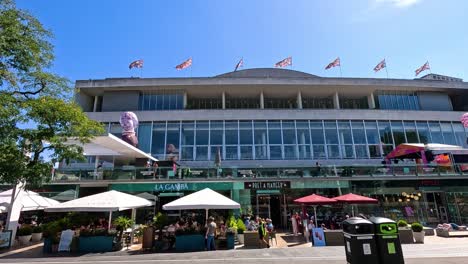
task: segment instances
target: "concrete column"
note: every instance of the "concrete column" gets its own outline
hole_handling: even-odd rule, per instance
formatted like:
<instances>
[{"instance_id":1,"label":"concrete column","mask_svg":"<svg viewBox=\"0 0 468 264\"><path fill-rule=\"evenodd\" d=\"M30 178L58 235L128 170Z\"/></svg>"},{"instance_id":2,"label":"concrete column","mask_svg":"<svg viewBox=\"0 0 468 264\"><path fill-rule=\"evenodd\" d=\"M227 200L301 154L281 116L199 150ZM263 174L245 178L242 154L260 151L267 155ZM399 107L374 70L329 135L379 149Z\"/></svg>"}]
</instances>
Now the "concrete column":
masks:
<instances>
[{"instance_id":1,"label":"concrete column","mask_svg":"<svg viewBox=\"0 0 468 264\"><path fill-rule=\"evenodd\" d=\"M183 108L186 109L187 107L187 92L184 92L183 97Z\"/></svg>"},{"instance_id":2,"label":"concrete column","mask_svg":"<svg viewBox=\"0 0 468 264\"><path fill-rule=\"evenodd\" d=\"M376 108L375 99L373 93L371 93L371 94L367 96L368 100L369 109L374 109Z\"/></svg>"},{"instance_id":3,"label":"concrete column","mask_svg":"<svg viewBox=\"0 0 468 264\"><path fill-rule=\"evenodd\" d=\"M94 96L93 111L94 112L96 112L97 111L98 97L99 96Z\"/></svg>"},{"instance_id":4,"label":"concrete column","mask_svg":"<svg viewBox=\"0 0 468 264\"><path fill-rule=\"evenodd\" d=\"M298 91L297 96L297 105L298 109L302 109L303 108L302 105L302 98L301 91Z\"/></svg>"},{"instance_id":5,"label":"concrete column","mask_svg":"<svg viewBox=\"0 0 468 264\"><path fill-rule=\"evenodd\" d=\"M222 93L222 109L226 109L226 98L224 90Z\"/></svg>"},{"instance_id":6,"label":"concrete column","mask_svg":"<svg viewBox=\"0 0 468 264\"><path fill-rule=\"evenodd\" d=\"M264 109L264 96L263 91L261 91L260 96L260 109Z\"/></svg>"},{"instance_id":7,"label":"concrete column","mask_svg":"<svg viewBox=\"0 0 468 264\"><path fill-rule=\"evenodd\" d=\"M336 109L340 109L339 97L338 92L335 92L334 96L333 94L333 98L334 108Z\"/></svg>"}]
</instances>

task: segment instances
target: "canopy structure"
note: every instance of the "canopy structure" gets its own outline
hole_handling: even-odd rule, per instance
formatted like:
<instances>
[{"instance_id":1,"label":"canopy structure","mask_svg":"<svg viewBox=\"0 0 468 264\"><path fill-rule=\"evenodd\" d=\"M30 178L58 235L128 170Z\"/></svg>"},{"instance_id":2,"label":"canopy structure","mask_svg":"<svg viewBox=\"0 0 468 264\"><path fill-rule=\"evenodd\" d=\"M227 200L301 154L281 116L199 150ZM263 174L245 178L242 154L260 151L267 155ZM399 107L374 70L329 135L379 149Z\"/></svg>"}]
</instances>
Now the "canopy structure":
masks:
<instances>
[{"instance_id":1,"label":"canopy structure","mask_svg":"<svg viewBox=\"0 0 468 264\"><path fill-rule=\"evenodd\" d=\"M205 209L207 218L209 209L240 209L240 204L228 198L223 195L208 188L202 190L183 197L162 206L164 210L182 210L201 209Z\"/></svg>"},{"instance_id":2,"label":"canopy structure","mask_svg":"<svg viewBox=\"0 0 468 264\"><path fill-rule=\"evenodd\" d=\"M322 196L314 194L307 196L294 200L294 202L303 204L312 205L314 209L314 213L315 225L317 228L318 226L316 211L316 207L319 205L333 204L337 202L336 200Z\"/></svg>"},{"instance_id":3,"label":"canopy structure","mask_svg":"<svg viewBox=\"0 0 468 264\"><path fill-rule=\"evenodd\" d=\"M60 203L53 199L48 198L41 196L37 193L32 191L22 191L21 205L22 207L21 211L26 211L43 210L51 206L57 205ZM1 206L0 210L3 212L8 210L10 206L11 202L12 194L13 190L11 189L0 193L0 206Z\"/></svg>"},{"instance_id":4,"label":"canopy structure","mask_svg":"<svg viewBox=\"0 0 468 264\"><path fill-rule=\"evenodd\" d=\"M456 145L450 145L431 143L427 144L417 143L405 143L399 145L385 157L387 160L394 159L414 159L419 158L426 159L425 154L426 151L430 151L433 154L451 153L462 154L468 154L468 150Z\"/></svg>"},{"instance_id":5,"label":"canopy structure","mask_svg":"<svg viewBox=\"0 0 468 264\"><path fill-rule=\"evenodd\" d=\"M342 203L353 205L360 204L377 204L378 202L378 200L376 199L351 193L347 194L332 198L335 200ZM352 206L352 214L354 217L354 207Z\"/></svg>"},{"instance_id":6,"label":"canopy structure","mask_svg":"<svg viewBox=\"0 0 468 264\"><path fill-rule=\"evenodd\" d=\"M109 228L111 223L112 213L114 211L119 211L150 206L153 204L146 199L132 195L113 190L84 197L59 204L49 207L44 211L49 212L110 212L109 221Z\"/></svg>"},{"instance_id":7,"label":"canopy structure","mask_svg":"<svg viewBox=\"0 0 468 264\"><path fill-rule=\"evenodd\" d=\"M140 193L135 196L137 196L141 198L148 199L146 200L153 201L157 201L158 199L159 198L155 195L151 194L147 192L142 192L144 193Z\"/></svg>"}]
</instances>

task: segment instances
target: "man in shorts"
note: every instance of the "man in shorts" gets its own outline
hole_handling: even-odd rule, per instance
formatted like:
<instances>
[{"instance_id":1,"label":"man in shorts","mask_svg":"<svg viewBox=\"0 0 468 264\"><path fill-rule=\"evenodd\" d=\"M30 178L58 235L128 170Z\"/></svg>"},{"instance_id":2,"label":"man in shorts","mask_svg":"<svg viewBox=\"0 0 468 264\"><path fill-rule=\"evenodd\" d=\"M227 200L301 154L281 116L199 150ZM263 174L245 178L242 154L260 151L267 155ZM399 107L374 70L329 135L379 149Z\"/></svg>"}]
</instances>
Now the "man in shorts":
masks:
<instances>
[{"instance_id":1,"label":"man in shorts","mask_svg":"<svg viewBox=\"0 0 468 264\"><path fill-rule=\"evenodd\" d=\"M213 217L209 217L208 221L206 234L205 237L207 241L207 249L208 251L213 250L215 250L215 237L216 229L217 227Z\"/></svg>"}]
</instances>

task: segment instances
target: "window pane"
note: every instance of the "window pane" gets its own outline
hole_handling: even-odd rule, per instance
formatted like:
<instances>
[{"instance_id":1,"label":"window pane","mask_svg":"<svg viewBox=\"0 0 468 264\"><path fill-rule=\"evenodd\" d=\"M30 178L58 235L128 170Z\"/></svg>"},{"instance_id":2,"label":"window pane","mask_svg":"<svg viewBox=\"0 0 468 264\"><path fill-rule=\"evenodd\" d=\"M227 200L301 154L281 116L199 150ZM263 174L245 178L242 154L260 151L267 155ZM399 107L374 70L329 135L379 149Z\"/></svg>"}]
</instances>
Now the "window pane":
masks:
<instances>
[{"instance_id":1,"label":"window pane","mask_svg":"<svg viewBox=\"0 0 468 264\"><path fill-rule=\"evenodd\" d=\"M354 158L354 154L353 147L352 145L342 145L342 150L343 158Z\"/></svg>"},{"instance_id":2,"label":"window pane","mask_svg":"<svg viewBox=\"0 0 468 264\"><path fill-rule=\"evenodd\" d=\"M406 143L406 139L405 134L403 129L403 125L401 121L391 121L391 124L393 133L393 137L395 141L395 144L396 146L403 143Z\"/></svg>"},{"instance_id":3,"label":"window pane","mask_svg":"<svg viewBox=\"0 0 468 264\"><path fill-rule=\"evenodd\" d=\"M211 130L210 133L210 144L213 145L222 145L223 143L223 131L221 130Z\"/></svg>"},{"instance_id":4,"label":"window pane","mask_svg":"<svg viewBox=\"0 0 468 264\"><path fill-rule=\"evenodd\" d=\"M168 123L167 131L166 150L166 154L167 154L171 155L171 159L175 155L177 157L179 153L179 148L180 124L178 123Z\"/></svg>"},{"instance_id":5,"label":"window pane","mask_svg":"<svg viewBox=\"0 0 468 264\"><path fill-rule=\"evenodd\" d=\"M237 146L226 146L226 159L229 160L234 160L238 159Z\"/></svg>"},{"instance_id":6,"label":"window pane","mask_svg":"<svg viewBox=\"0 0 468 264\"><path fill-rule=\"evenodd\" d=\"M152 153L155 154L161 154L165 153L165 129L166 124L161 122L155 122L153 128L153 134L152 149Z\"/></svg>"},{"instance_id":7,"label":"window pane","mask_svg":"<svg viewBox=\"0 0 468 264\"><path fill-rule=\"evenodd\" d=\"M193 160L193 147L182 147L182 160Z\"/></svg>"},{"instance_id":8,"label":"window pane","mask_svg":"<svg viewBox=\"0 0 468 264\"><path fill-rule=\"evenodd\" d=\"M313 155L315 159L326 158L325 147L324 145L314 145L313 148Z\"/></svg>"},{"instance_id":9,"label":"window pane","mask_svg":"<svg viewBox=\"0 0 468 264\"><path fill-rule=\"evenodd\" d=\"M368 146L369 150L370 156L372 158L380 158L381 156L380 146L378 145L370 145Z\"/></svg>"},{"instance_id":10,"label":"window pane","mask_svg":"<svg viewBox=\"0 0 468 264\"><path fill-rule=\"evenodd\" d=\"M406 135L406 136L408 143L419 143L419 141L415 124L414 122L406 121L405 120L404 124Z\"/></svg>"},{"instance_id":11,"label":"window pane","mask_svg":"<svg viewBox=\"0 0 468 264\"><path fill-rule=\"evenodd\" d=\"M301 144L310 144L310 140L309 131L308 129L298 129L297 132L297 139L300 145Z\"/></svg>"},{"instance_id":12,"label":"window pane","mask_svg":"<svg viewBox=\"0 0 468 264\"><path fill-rule=\"evenodd\" d=\"M311 129L311 133L312 141L313 144L324 144L325 142L324 137L324 133L322 129Z\"/></svg>"},{"instance_id":13,"label":"window pane","mask_svg":"<svg viewBox=\"0 0 468 264\"><path fill-rule=\"evenodd\" d=\"M355 148L356 154L356 158L368 158L367 151L367 147L364 145L356 145Z\"/></svg>"},{"instance_id":14,"label":"window pane","mask_svg":"<svg viewBox=\"0 0 468 264\"><path fill-rule=\"evenodd\" d=\"M209 131L207 130L197 130L196 135L196 145L208 145L208 136Z\"/></svg>"},{"instance_id":15,"label":"window pane","mask_svg":"<svg viewBox=\"0 0 468 264\"><path fill-rule=\"evenodd\" d=\"M393 140L391 131L390 124L388 121L378 121L378 122L380 137L381 142L385 144L393 144Z\"/></svg>"},{"instance_id":16,"label":"window pane","mask_svg":"<svg viewBox=\"0 0 468 264\"><path fill-rule=\"evenodd\" d=\"M255 144L263 145L267 144L267 137L266 130L262 129L256 129L254 132L255 140Z\"/></svg>"},{"instance_id":17,"label":"window pane","mask_svg":"<svg viewBox=\"0 0 468 264\"><path fill-rule=\"evenodd\" d=\"M281 137L281 130L277 129L271 130L270 128L269 130L269 144L282 144Z\"/></svg>"},{"instance_id":18,"label":"window pane","mask_svg":"<svg viewBox=\"0 0 468 264\"><path fill-rule=\"evenodd\" d=\"M440 125L438 122L429 122L429 125L431 134L432 142L430 143L439 143L443 144L443 139L441 130Z\"/></svg>"},{"instance_id":19,"label":"window pane","mask_svg":"<svg viewBox=\"0 0 468 264\"><path fill-rule=\"evenodd\" d=\"M296 135L295 130L291 129L283 129L283 144L296 144Z\"/></svg>"},{"instance_id":20,"label":"window pane","mask_svg":"<svg viewBox=\"0 0 468 264\"><path fill-rule=\"evenodd\" d=\"M421 143L427 143L431 142L431 137L428 126L427 122L416 122L417 129L419 137Z\"/></svg>"},{"instance_id":21,"label":"window pane","mask_svg":"<svg viewBox=\"0 0 468 264\"><path fill-rule=\"evenodd\" d=\"M279 146L270 146L270 159L282 159L281 147Z\"/></svg>"},{"instance_id":22,"label":"window pane","mask_svg":"<svg viewBox=\"0 0 468 264\"><path fill-rule=\"evenodd\" d=\"M455 145L456 143L452 128L451 123L443 122L441 125L442 130L445 144Z\"/></svg>"},{"instance_id":23,"label":"window pane","mask_svg":"<svg viewBox=\"0 0 468 264\"><path fill-rule=\"evenodd\" d=\"M337 158L336 159L340 158L339 148L338 145L329 145L327 146L328 154L328 158L333 159Z\"/></svg>"},{"instance_id":24,"label":"window pane","mask_svg":"<svg viewBox=\"0 0 468 264\"><path fill-rule=\"evenodd\" d=\"M329 144L337 144L339 143L337 134L337 130L335 129L325 129L326 143ZM316 142L314 141L313 141L314 143Z\"/></svg>"},{"instance_id":25,"label":"window pane","mask_svg":"<svg viewBox=\"0 0 468 264\"><path fill-rule=\"evenodd\" d=\"M351 128L349 122L345 121L339 121L338 123L340 142L342 144L353 144L351 132Z\"/></svg>"},{"instance_id":26,"label":"window pane","mask_svg":"<svg viewBox=\"0 0 468 264\"><path fill-rule=\"evenodd\" d=\"M194 145L194 123L182 123L182 145Z\"/></svg>"},{"instance_id":27,"label":"window pane","mask_svg":"<svg viewBox=\"0 0 468 264\"><path fill-rule=\"evenodd\" d=\"M249 160L253 159L252 148L251 146L242 146L240 147L241 153L241 159L245 160Z\"/></svg>"},{"instance_id":28,"label":"window pane","mask_svg":"<svg viewBox=\"0 0 468 264\"><path fill-rule=\"evenodd\" d=\"M286 159L297 159L297 151L296 153L297 146L293 145L295 146L284 146L285 158Z\"/></svg>"},{"instance_id":29,"label":"window pane","mask_svg":"<svg viewBox=\"0 0 468 264\"><path fill-rule=\"evenodd\" d=\"M207 160L208 158L208 147L196 147L196 160Z\"/></svg>"},{"instance_id":30,"label":"window pane","mask_svg":"<svg viewBox=\"0 0 468 264\"><path fill-rule=\"evenodd\" d=\"M255 146L255 159L259 160L260 159L267 159L267 146L265 145L261 146Z\"/></svg>"},{"instance_id":31,"label":"window pane","mask_svg":"<svg viewBox=\"0 0 468 264\"><path fill-rule=\"evenodd\" d=\"M146 153L151 153L151 147L150 142L151 144L152 128L152 124L150 123L140 123L138 129L138 135L139 149L140 149Z\"/></svg>"},{"instance_id":32,"label":"window pane","mask_svg":"<svg viewBox=\"0 0 468 264\"><path fill-rule=\"evenodd\" d=\"M226 121L225 124L225 128L228 129L232 129L237 130L238 128L238 122L236 121Z\"/></svg>"},{"instance_id":33,"label":"window pane","mask_svg":"<svg viewBox=\"0 0 468 264\"><path fill-rule=\"evenodd\" d=\"M225 144L229 144L236 145L238 144L238 130L226 130L225 133Z\"/></svg>"},{"instance_id":34,"label":"window pane","mask_svg":"<svg viewBox=\"0 0 468 264\"><path fill-rule=\"evenodd\" d=\"M366 137L364 129L363 122L356 121L352 121L352 127L354 142L356 144L365 144L366 142Z\"/></svg>"},{"instance_id":35,"label":"window pane","mask_svg":"<svg viewBox=\"0 0 468 264\"><path fill-rule=\"evenodd\" d=\"M378 144L380 143L379 136L377 128L377 125L375 121L366 121L365 123L367 138L368 143L371 144Z\"/></svg>"},{"instance_id":36,"label":"window pane","mask_svg":"<svg viewBox=\"0 0 468 264\"><path fill-rule=\"evenodd\" d=\"M223 150L222 146L211 146L210 149L211 150L210 155L210 160L215 160L218 153L218 149L221 156L221 161L223 158L222 159L223 155Z\"/></svg>"},{"instance_id":37,"label":"window pane","mask_svg":"<svg viewBox=\"0 0 468 264\"><path fill-rule=\"evenodd\" d=\"M299 159L310 159L311 157L310 146L308 145L300 145L298 146L299 154Z\"/></svg>"},{"instance_id":38,"label":"window pane","mask_svg":"<svg viewBox=\"0 0 468 264\"><path fill-rule=\"evenodd\" d=\"M240 130L240 144L252 144L252 130Z\"/></svg>"}]
</instances>

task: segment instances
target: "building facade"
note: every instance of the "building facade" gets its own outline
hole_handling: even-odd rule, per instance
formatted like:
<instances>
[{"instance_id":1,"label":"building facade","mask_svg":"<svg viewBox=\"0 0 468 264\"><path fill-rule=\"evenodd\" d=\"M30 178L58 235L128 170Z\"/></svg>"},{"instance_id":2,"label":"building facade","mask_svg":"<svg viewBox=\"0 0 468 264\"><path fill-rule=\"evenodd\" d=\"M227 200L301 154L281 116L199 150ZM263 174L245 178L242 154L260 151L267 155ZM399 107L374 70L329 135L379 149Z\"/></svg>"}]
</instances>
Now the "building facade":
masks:
<instances>
[{"instance_id":1,"label":"building facade","mask_svg":"<svg viewBox=\"0 0 468 264\"><path fill-rule=\"evenodd\" d=\"M301 196L316 193L331 196L352 192L378 197L384 206L379 208L365 206L361 209L368 213L385 215L397 219L402 218L429 223L448 222L465 222L468 218L468 208L463 207L468 198L468 183L463 172L432 166L432 170L420 170L413 161L403 161L389 168L381 163L386 155L401 143L439 143L467 147L467 131L460 122L460 117L468 108L468 84L457 78L433 74L417 79L326 78L292 70L278 69L248 69L211 77L195 78L116 78L76 81L76 101L91 118L102 122L110 133L119 136L121 132L119 121L120 112L134 111L140 122L137 133L141 150L160 160L176 160L179 165L175 172L168 171L153 177L146 177L136 169L131 176L117 176L115 167L101 180L90 180L83 177L73 180L56 180L49 188L64 190L73 186L78 190L95 187L120 190L132 193L152 192L160 196L162 201L169 201L173 197L207 187L217 190L240 202L244 209L286 225L288 213L300 208L291 201ZM323 219L328 218L334 208L323 208L320 214ZM217 157L221 164L214 164ZM93 165L92 156L89 165Z\"/></svg>"}]
</instances>

